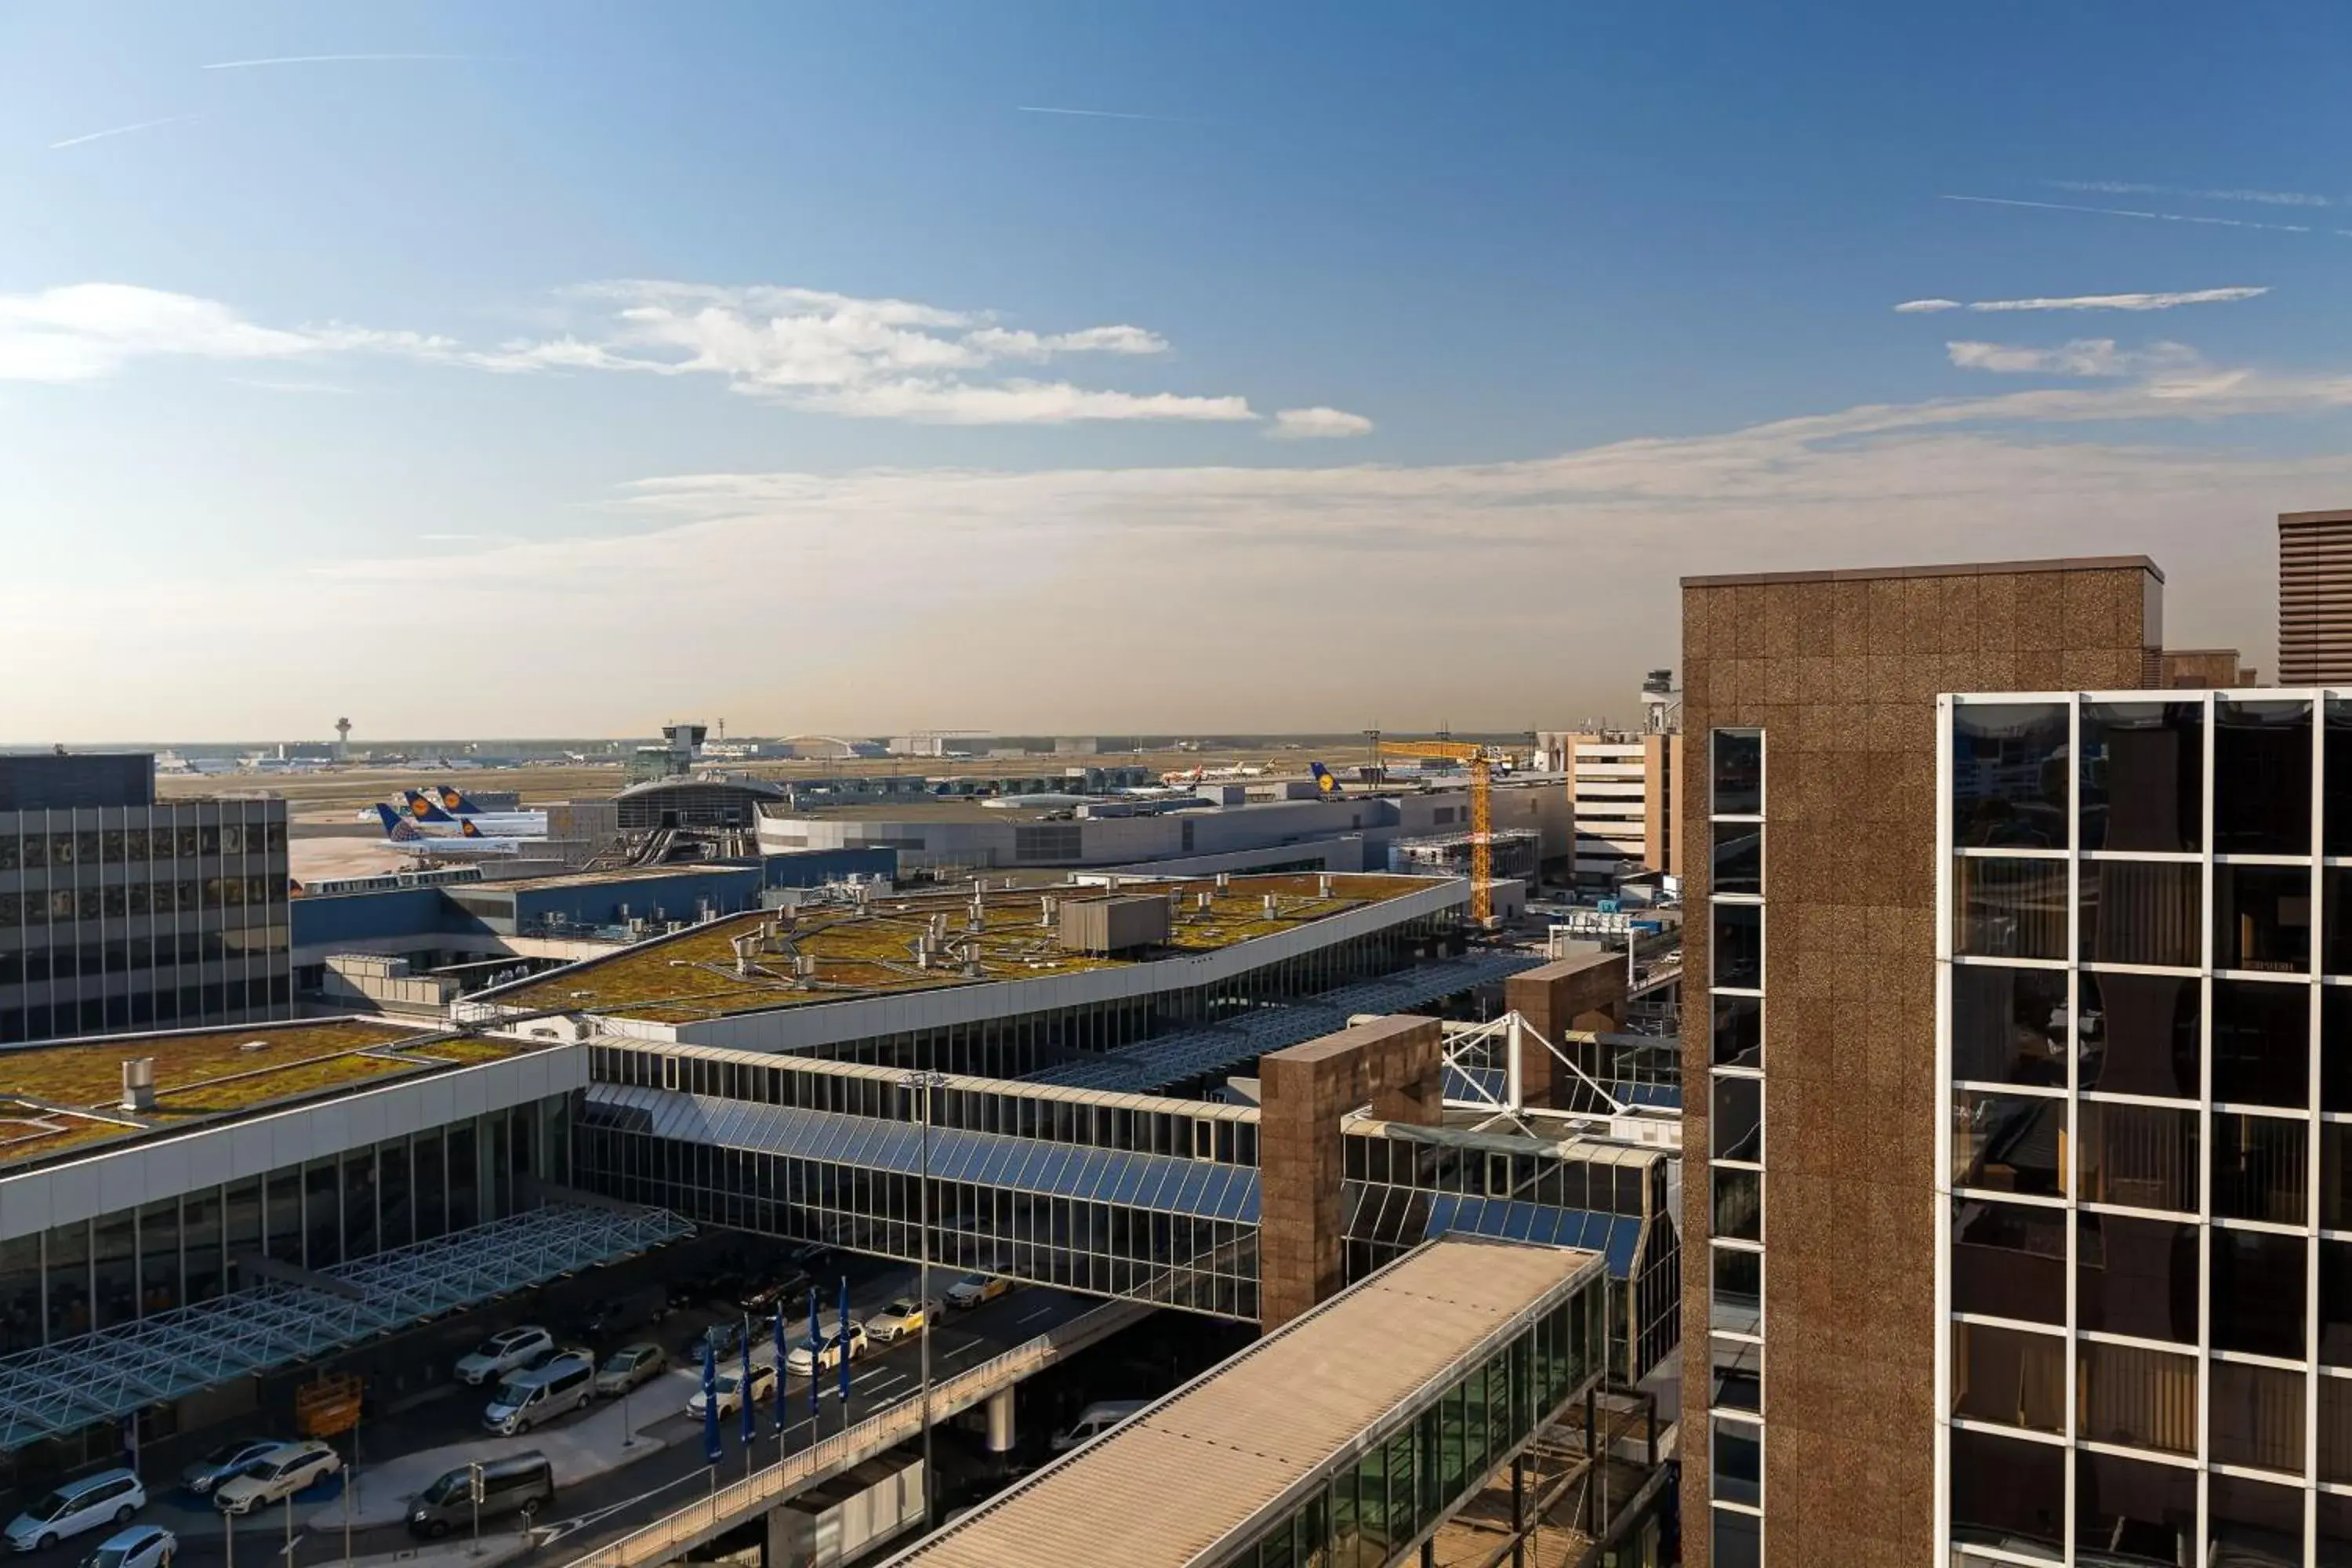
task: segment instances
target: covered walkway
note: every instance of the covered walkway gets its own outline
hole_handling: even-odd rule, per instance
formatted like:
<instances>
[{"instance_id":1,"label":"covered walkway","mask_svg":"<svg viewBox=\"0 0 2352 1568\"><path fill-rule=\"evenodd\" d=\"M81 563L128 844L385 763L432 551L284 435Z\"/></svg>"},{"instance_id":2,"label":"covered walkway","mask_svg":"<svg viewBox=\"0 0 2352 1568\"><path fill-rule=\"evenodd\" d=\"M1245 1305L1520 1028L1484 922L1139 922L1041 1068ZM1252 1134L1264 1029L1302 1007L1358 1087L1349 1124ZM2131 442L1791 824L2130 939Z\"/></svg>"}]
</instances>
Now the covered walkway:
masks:
<instances>
[{"instance_id":1,"label":"covered walkway","mask_svg":"<svg viewBox=\"0 0 2352 1568\"><path fill-rule=\"evenodd\" d=\"M207 1301L0 1359L0 1452L62 1436L232 1380L349 1349L382 1332L425 1321L583 1268L607 1263L690 1234L692 1226L666 1210L622 1205L553 1205L312 1273L265 1262L248 1272L267 1274L268 1282Z\"/></svg>"}]
</instances>

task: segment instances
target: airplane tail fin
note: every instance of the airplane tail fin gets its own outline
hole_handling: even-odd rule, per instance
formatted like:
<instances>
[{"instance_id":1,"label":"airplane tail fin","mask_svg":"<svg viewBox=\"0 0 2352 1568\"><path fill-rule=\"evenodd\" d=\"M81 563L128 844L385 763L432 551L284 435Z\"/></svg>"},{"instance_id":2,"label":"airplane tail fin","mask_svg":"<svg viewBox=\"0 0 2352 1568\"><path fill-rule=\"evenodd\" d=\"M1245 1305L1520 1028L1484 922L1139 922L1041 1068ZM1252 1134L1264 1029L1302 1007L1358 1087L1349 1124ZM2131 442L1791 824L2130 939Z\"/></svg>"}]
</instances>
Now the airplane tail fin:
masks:
<instances>
[{"instance_id":1,"label":"airplane tail fin","mask_svg":"<svg viewBox=\"0 0 2352 1568\"><path fill-rule=\"evenodd\" d=\"M477 815L481 810L454 785L441 785L437 791L440 805L448 812L460 816Z\"/></svg>"},{"instance_id":2,"label":"airplane tail fin","mask_svg":"<svg viewBox=\"0 0 2352 1568\"><path fill-rule=\"evenodd\" d=\"M470 838L478 838L482 837L481 830L476 823L469 818L460 821L460 837Z\"/></svg>"},{"instance_id":3,"label":"airplane tail fin","mask_svg":"<svg viewBox=\"0 0 2352 1568\"><path fill-rule=\"evenodd\" d=\"M455 819L429 796L420 796L421 807L415 814L420 820L446 825Z\"/></svg>"},{"instance_id":4,"label":"airplane tail fin","mask_svg":"<svg viewBox=\"0 0 2352 1568\"><path fill-rule=\"evenodd\" d=\"M386 837L392 838L404 824L404 820L387 805L379 803L375 807Z\"/></svg>"},{"instance_id":5,"label":"airplane tail fin","mask_svg":"<svg viewBox=\"0 0 2352 1568\"><path fill-rule=\"evenodd\" d=\"M1340 793L1339 782L1320 761L1310 762L1310 770L1319 795L1331 795Z\"/></svg>"}]
</instances>

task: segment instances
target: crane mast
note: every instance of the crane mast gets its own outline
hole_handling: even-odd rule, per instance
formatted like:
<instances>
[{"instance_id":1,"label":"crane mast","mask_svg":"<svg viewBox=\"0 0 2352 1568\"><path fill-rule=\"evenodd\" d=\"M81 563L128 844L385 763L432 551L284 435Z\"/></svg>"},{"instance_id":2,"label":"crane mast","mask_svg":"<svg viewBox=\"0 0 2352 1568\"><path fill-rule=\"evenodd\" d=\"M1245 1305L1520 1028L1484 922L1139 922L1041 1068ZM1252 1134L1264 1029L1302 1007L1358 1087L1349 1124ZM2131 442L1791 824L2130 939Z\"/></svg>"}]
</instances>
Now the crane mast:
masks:
<instances>
[{"instance_id":1,"label":"crane mast","mask_svg":"<svg viewBox=\"0 0 2352 1568\"><path fill-rule=\"evenodd\" d=\"M1493 836L1490 763L1483 745L1449 741L1410 741L1383 736L1375 743L1382 753L1464 763L1469 770L1472 853L1470 914L1475 924L1484 928L1492 919Z\"/></svg>"}]
</instances>

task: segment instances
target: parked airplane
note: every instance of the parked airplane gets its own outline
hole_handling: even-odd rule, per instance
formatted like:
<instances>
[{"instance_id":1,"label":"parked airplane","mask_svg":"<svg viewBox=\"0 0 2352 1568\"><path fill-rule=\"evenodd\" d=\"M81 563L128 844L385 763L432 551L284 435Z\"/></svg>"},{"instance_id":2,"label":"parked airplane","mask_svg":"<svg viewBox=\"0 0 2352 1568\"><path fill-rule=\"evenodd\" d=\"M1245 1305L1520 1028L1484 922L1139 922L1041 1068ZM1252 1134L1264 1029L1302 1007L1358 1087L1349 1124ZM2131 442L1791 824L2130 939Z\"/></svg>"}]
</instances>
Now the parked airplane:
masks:
<instances>
[{"instance_id":1,"label":"parked airplane","mask_svg":"<svg viewBox=\"0 0 2352 1568\"><path fill-rule=\"evenodd\" d=\"M1328 798L1339 796L1342 792L1339 780L1318 760L1309 763L1310 772L1320 797Z\"/></svg>"},{"instance_id":2,"label":"parked airplane","mask_svg":"<svg viewBox=\"0 0 2352 1568\"><path fill-rule=\"evenodd\" d=\"M434 820L424 808L428 804L436 804L448 816L458 821L472 820L490 835L509 834L518 837L545 836L548 819L545 811L493 812L485 810L451 784L423 791L413 789L404 791L412 816L421 820Z\"/></svg>"},{"instance_id":3,"label":"parked airplane","mask_svg":"<svg viewBox=\"0 0 2352 1568\"><path fill-rule=\"evenodd\" d=\"M468 823L460 825L455 835L427 836L413 819L404 817L384 804L376 807L384 829L386 847L405 854L446 858L519 855L522 841L512 837L490 837Z\"/></svg>"},{"instance_id":4,"label":"parked airplane","mask_svg":"<svg viewBox=\"0 0 2352 1568\"><path fill-rule=\"evenodd\" d=\"M1196 784L1203 779L1203 768L1197 766L1188 771L1172 771L1163 773L1160 776L1162 784L1171 786L1181 786Z\"/></svg>"}]
</instances>

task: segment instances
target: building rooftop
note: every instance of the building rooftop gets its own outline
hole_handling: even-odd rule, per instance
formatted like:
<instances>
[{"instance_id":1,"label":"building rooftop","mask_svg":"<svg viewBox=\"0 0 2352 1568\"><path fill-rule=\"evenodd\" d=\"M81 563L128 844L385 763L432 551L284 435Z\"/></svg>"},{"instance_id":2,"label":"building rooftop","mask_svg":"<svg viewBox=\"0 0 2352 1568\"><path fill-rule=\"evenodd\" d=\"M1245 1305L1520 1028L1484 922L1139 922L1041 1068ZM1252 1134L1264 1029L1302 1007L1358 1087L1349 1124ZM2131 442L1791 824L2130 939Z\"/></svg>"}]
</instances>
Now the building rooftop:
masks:
<instances>
[{"instance_id":1,"label":"building rooftop","mask_svg":"<svg viewBox=\"0 0 2352 1568\"><path fill-rule=\"evenodd\" d=\"M111 1036L0 1049L0 1172L109 1142L129 1141L369 1087L394 1078L541 1048L516 1040L448 1037L406 1026L345 1018L152 1034ZM154 1062L154 1107L136 1112L122 1110L122 1063L144 1058Z\"/></svg>"},{"instance_id":2,"label":"building rooftop","mask_svg":"<svg viewBox=\"0 0 2352 1568\"><path fill-rule=\"evenodd\" d=\"M1295 1321L1064 1460L1046 1468L897 1560L909 1568L1029 1568L1035 1563L1102 1562L1113 1554L1125 1568L1181 1568L1240 1543L1246 1531L1271 1522L1286 1494L1350 1454L1356 1442L1520 1321L1601 1265L1592 1252L1448 1238L1435 1241Z\"/></svg>"},{"instance_id":3,"label":"building rooftop","mask_svg":"<svg viewBox=\"0 0 2352 1568\"><path fill-rule=\"evenodd\" d=\"M535 877L501 879L467 887L466 890L505 893L656 881L687 878L716 872L757 872L758 867L740 861L700 860L651 866L562 873Z\"/></svg>"},{"instance_id":4,"label":"building rooftop","mask_svg":"<svg viewBox=\"0 0 2352 1568\"><path fill-rule=\"evenodd\" d=\"M1747 574L1692 575L1680 579L1683 587L1831 581L1845 582L1874 579L2141 569L2163 582L2165 574L2152 558L2143 555L2111 556L1928 564L1853 569L1775 571Z\"/></svg>"},{"instance_id":5,"label":"building rooftop","mask_svg":"<svg viewBox=\"0 0 2352 1568\"><path fill-rule=\"evenodd\" d=\"M612 1012L648 1021L675 1024L726 1015L982 983L1068 974L1132 963L1065 951L1057 924L1044 923L1039 889L991 888L984 894L985 929L969 933L970 891L875 899L863 911L845 905L804 912L763 946L748 975L739 973L732 942L779 918L772 912L747 913L478 995L472 1000L519 1008ZM1234 876L1221 891L1209 879L1120 881L1121 894L1183 892L1181 915L1157 957L1202 954L1433 886L1428 878L1335 875L1327 897L1316 874ZM981 973L966 976L958 953L919 968L914 948L935 913L946 917L949 945L975 949ZM1060 883L1052 891L1074 900L1105 896L1102 885ZM796 976L795 959L814 960L814 975ZM1211 897L1207 910L1195 907L1202 894Z\"/></svg>"}]
</instances>

